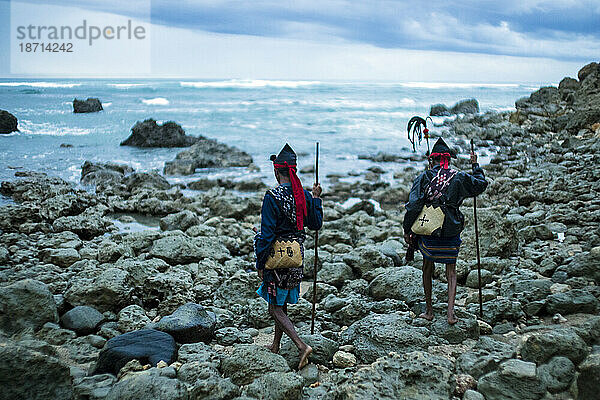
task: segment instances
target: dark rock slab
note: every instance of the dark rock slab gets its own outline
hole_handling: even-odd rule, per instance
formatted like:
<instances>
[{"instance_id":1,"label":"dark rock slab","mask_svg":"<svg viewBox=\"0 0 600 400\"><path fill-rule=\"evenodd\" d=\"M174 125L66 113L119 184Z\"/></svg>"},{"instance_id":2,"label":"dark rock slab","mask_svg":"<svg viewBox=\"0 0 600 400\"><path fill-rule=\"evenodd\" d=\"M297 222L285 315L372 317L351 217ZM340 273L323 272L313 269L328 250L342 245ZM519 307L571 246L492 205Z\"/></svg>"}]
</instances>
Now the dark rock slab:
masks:
<instances>
[{"instance_id":1,"label":"dark rock slab","mask_svg":"<svg viewBox=\"0 0 600 400\"><path fill-rule=\"evenodd\" d=\"M8 134L13 132L18 131L18 121L16 117L10 113L4 110L0 110L0 134Z\"/></svg>"},{"instance_id":2,"label":"dark rock slab","mask_svg":"<svg viewBox=\"0 0 600 400\"><path fill-rule=\"evenodd\" d=\"M479 110L479 105L476 99L466 99L458 102L449 110L453 114L475 114L479 113L480 109Z\"/></svg>"},{"instance_id":3,"label":"dark rock slab","mask_svg":"<svg viewBox=\"0 0 600 400\"><path fill-rule=\"evenodd\" d=\"M156 329L168 333L174 337L177 342L181 343L210 342L214 337L216 322L216 315L198 304L194 303L186 303L178 308L173 314L164 317L156 323L148 325L149 328Z\"/></svg>"},{"instance_id":4,"label":"dark rock slab","mask_svg":"<svg viewBox=\"0 0 600 400\"><path fill-rule=\"evenodd\" d=\"M102 104L98 98L88 98L85 100L80 100L76 98L73 101L73 107L74 113L91 113L98 112L103 110Z\"/></svg>"},{"instance_id":5,"label":"dark rock slab","mask_svg":"<svg viewBox=\"0 0 600 400\"><path fill-rule=\"evenodd\" d=\"M135 359L139 360L141 364L152 364L154 367L159 361L163 360L169 364L176 360L176 343L172 336L167 333L151 329L144 329L117 336L107 341L100 354L93 374L111 373L116 375L123 366L128 362Z\"/></svg>"},{"instance_id":6,"label":"dark rock slab","mask_svg":"<svg viewBox=\"0 0 600 400\"><path fill-rule=\"evenodd\" d=\"M451 114L450 110L449 109L446 105L442 104L435 104L430 107L430 111L429 115L432 116L450 116Z\"/></svg>"},{"instance_id":7,"label":"dark rock slab","mask_svg":"<svg viewBox=\"0 0 600 400\"><path fill-rule=\"evenodd\" d=\"M554 356L562 356L567 358L577 364L585 358L588 352L587 346L583 339L576 334L576 331L570 328L554 329L532 333L523 344L521 351L523 360L539 363L545 362Z\"/></svg>"}]
</instances>

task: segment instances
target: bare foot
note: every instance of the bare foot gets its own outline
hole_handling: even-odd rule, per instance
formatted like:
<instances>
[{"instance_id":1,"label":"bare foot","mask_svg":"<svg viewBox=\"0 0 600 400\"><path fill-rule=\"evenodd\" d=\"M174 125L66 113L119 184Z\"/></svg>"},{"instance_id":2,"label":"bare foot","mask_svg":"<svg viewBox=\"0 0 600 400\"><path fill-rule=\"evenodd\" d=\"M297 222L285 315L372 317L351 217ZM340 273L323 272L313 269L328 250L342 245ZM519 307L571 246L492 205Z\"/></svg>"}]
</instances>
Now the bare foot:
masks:
<instances>
[{"instance_id":1,"label":"bare foot","mask_svg":"<svg viewBox=\"0 0 600 400\"><path fill-rule=\"evenodd\" d=\"M278 345L277 347L272 344L270 345L266 345L265 347L270 351L273 353L277 354L279 353L279 349Z\"/></svg>"},{"instance_id":2,"label":"bare foot","mask_svg":"<svg viewBox=\"0 0 600 400\"><path fill-rule=\"evenodd\" d=\"M305 349L300 351L300 359L298 367L298 370L300 370L305 366L308 364L308 358L311 353L312 353L313 349L309 346L307 344Z\"/></svg>"},{"instance_id":3,"label":"bare foot","mask_svg":"<svg viewBox=\"0 0 600 400\"><path fill-rule=\"evenodd\" d=\"M448 323L451 325L453 325L457 323L458 322L458 318L456 317L454 313L448 315Z\"/></svg>"},{"instance_id":4,"label":"bare foot","mask_svg":"<svg viewBox=\"0 0 600 400\"><path fill-rule=\"evenodd\" d=\"M425 319L429 321L432 321L433 317L433 314L431 312L427 312L419 315L419 318L421 318Z\"/></svg>"}]
</instances>

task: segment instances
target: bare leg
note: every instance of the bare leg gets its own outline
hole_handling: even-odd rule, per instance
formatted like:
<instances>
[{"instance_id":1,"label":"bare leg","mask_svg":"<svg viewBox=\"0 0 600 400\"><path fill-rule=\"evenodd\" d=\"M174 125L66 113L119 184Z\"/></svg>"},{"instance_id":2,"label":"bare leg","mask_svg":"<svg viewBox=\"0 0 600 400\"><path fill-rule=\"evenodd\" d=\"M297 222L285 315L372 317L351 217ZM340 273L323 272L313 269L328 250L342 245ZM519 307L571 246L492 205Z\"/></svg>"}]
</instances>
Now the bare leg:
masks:
<instances>
[{"instance_id":1,"label":"bare leg","mask_svg":"<svg viewBox=\"0 0 600 400\"><path fill-rule=\"evenodd\" d=\"M271 351L277 355L280 349L280 344L283 332L277 323L275 325L273 343L269 346L266 347ZM287 304L282 307L284 313L287 315ZM273 307L270 304L269 308Z\"/></svg>"},{"instance_id":2,"label":"bare leg","mask_svg":"<svg viewBox=\"0 0 600 400\"><path fill-rule=\"evenodd\" d=\"M456 264L446 264L446 276L448 283L448 323L452 325L456 323L458 320L455 315L454 308L456 292L457 283L456 268Z\"/></svg>"},{"instance_id":3,"label":"bare leg","mask_svg":"<svg viewBox=\"0 0 600 400\"><path fill-rule=\"evenodd\" d=\"M430 321L433 319L432 300L432 279L434 264L431 260L423 259L423 272L422 270L424 292L425 294L426 308L426 312L419 315L419 317L423 318Z\"/></svg>"},{"instance_id":4,"label":"bare leg","mask_svg":"<svg viewBox=\"0 0 600 400\"><path fill-rule=\"evenodd\" d=\"M270 305L269 310L276 323L283 333L287 334L300 351L300 358L298 368L299 369L303 368L308 362L308 355L314 350L300 339L293 325L282 306Z\"/></svg>"}]
</instances>

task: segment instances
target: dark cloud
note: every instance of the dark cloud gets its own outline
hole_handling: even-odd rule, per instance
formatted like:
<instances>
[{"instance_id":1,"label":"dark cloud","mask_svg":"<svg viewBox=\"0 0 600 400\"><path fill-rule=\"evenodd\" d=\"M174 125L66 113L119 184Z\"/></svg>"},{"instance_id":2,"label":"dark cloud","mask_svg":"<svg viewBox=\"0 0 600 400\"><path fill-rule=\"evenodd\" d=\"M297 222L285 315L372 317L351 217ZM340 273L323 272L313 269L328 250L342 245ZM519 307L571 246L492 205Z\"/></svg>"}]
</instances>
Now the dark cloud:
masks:
<instances>
[{"instance_id":1,"label":"dark cloud","mask_svg":"<svg viewBox=\"0 0 600 400\"><path fill-rule=\"evenodd\" d=\"M521 56L548 57L563 60L586 61L600 55L600 5L597 0L507 0L500 2L473 0L452 1L436 0L426 1L376 0L363 1L353 0L268 0L241 1L199 0L181 0L176 2L164 0L152 0L151 17L153 23L209 32L260 36L302 38L304 34L312 40L341 40L373 45L378 47L467 52ZM63 5L72 4L80 7L132 15L137 14L132 2L78 0L56 1L49 2Z\"/></svg>"}]
</instances>

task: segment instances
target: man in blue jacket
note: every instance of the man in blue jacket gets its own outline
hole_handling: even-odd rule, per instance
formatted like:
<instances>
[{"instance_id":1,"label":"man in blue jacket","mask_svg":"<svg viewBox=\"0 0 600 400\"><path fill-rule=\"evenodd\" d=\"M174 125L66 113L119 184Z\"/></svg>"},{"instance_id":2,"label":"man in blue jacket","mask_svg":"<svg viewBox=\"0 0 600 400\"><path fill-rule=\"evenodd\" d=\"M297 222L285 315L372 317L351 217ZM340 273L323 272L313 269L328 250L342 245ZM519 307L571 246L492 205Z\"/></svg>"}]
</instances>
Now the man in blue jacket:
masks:
<instances>
[{"instance_id":1,"label":"man in blue jacket","mask_svg":"<svg viewBox=\"0 0 600 400\"><path fill-rule=\"evenodd\" d=\"M429 158L434 167L423 172L414 180L408 202L405 206L406 210L403 223L405 241L411 246L418 247L423 256L423 281L426 303L426 311L419 316L428 320L433 320L432 299L432 279L435 262L446 264L446 275L448 283L448 311L447 315L449 324L455 324L457 320L454 309L456 290L456 261L461 243L460 234L464 228L464 215L460 212L459 207L466 198L479 195L487 188L487 183L482 169L477 162L476 154L471 153L472 174L454 170L449 168L450 159L457 157L445 142L440 138L433 147ZM412 227L422 210L424 205L435 205L441 208L444 214L444 221L442 226L430 235L417 235L412 232Z\"/></svg>"},{"instance_id":2,"label":"man in blue jacket","mask_svg":"<svg viewBox=\"0 0 600 400\"><path fill-rule=\"evenodd\" d=\"M271 156L278 185L266 193L263 201L261 215L261 228L255 238L256 265L259 275L263 281L257 293L269 303L269 311L275 322L275 329L273 343L269 348L275 353L279 351L282 334L286 333L298 348L300 353L299 370L308 363L308 357L313 349L301 340L287 314L287 304L294 304L298 302L301 282L303 277L303 265L297 268L265 269L265 264L276 239L294 240L300 243L301 247L305 239L304 227L314 230L320 229L323 221L323 209L320 197L322 190L321 185L315 184L312 189L312 194L304 190L296 173L297 158L295 153L287 143L279 154Z\"/></svg>"}]
</instances>

